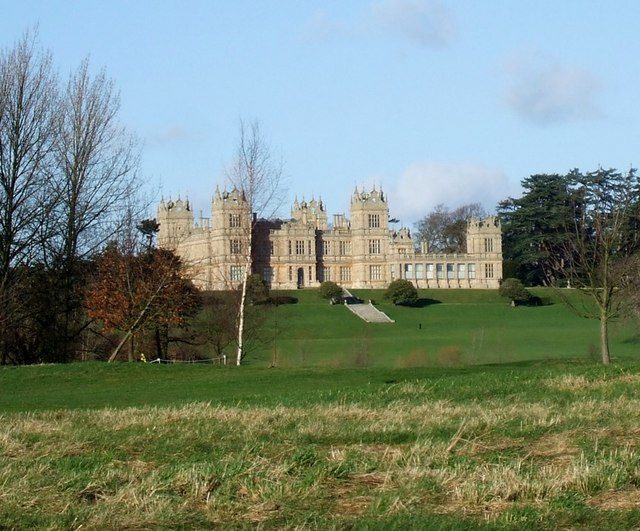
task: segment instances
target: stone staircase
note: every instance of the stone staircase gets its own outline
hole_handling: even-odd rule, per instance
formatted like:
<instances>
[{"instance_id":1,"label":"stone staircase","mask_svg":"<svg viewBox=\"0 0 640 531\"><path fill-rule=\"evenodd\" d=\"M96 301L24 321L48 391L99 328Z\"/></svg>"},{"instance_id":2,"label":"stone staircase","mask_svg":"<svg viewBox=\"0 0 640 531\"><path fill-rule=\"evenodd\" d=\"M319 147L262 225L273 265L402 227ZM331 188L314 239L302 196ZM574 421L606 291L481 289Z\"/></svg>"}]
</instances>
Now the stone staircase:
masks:
<instances>
[{"instance_id":1,"label":"stone staircase","mask_svg":"<svg viewBox=\"0 0 640 531\"><path fill-rule=\"evenodd\" d=\"M383 312L379 310L369 301L369 303L349 304L345 304L350 311L365 321L371 323L392 323L396 322L393 320ZM343 288L344 296L349 297L354 297L347 289Z\"/></svg>"}]
</instances>

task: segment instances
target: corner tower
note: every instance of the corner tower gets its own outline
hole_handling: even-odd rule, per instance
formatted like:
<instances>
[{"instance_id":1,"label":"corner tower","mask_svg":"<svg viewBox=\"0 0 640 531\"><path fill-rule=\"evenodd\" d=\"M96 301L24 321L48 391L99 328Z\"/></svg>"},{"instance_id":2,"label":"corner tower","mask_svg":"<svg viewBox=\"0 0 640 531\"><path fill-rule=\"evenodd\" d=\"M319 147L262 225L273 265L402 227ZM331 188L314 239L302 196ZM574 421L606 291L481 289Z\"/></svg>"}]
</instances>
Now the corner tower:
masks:
<instances>
[{"instance_id":1,"label":"corner tower","mask_svg":"<svg viewBox=\"0 0 640 531\"><path fill-rule=\"evenodd\" d=\"M159 204L157 212L157 219L160 226L158 237L158 244L163 247L176 248L180 242L185 240L191 234L193 227L193 214L188 199L183 202L180 198L176 201L168 200L166 203L163 199Z\"/></svg>"}]
</instances>

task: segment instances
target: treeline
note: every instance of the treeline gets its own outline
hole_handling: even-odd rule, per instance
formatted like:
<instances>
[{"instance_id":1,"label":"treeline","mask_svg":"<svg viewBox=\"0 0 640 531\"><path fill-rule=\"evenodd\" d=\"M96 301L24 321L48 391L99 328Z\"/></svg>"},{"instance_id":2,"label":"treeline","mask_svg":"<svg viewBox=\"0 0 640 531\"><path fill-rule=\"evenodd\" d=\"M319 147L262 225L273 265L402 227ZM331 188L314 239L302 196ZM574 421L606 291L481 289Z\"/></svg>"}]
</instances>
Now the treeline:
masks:
<instances>
[{"instance_id":1,"label":"treeline","mask_svg":"<svg viewBox=\"0 0 640 531\"><path fill-rule=\"evenodd\" d=\"M594 283L605 280L604 272L596 273L592 268L617 261L635 254L640 249L640 183L635 168L623 173L615 169L598 169L589 173L576 169L564 174L536 174L522 180L523 195L519 198L509 198L499 203L497 210L502 221L503 241L504 276L518 278L530 286L541 285L580 286L591 279ZM584 263L587 255L593 259Z\"/></svg>"},{"instance_id":2,"label":"treeline","mask_svg":"<svg viewBox=\"0 0 640 531\"><path fill-rule=\"evenodd\" d=\"M93 75L86 60L66 79L62 79L55 68L51 54L39 48L35 36L27 34L11 48L0 51L0 363L64 362L77 357L90 342L86 332L91 322L83 308L84 288L92 268L92 259L111 241L121 240L124 232L145 208L138 199L138 175L139 149L136 140L118 121L119 99L113 83L103 71Z\"/></svg>"}]
</instances>

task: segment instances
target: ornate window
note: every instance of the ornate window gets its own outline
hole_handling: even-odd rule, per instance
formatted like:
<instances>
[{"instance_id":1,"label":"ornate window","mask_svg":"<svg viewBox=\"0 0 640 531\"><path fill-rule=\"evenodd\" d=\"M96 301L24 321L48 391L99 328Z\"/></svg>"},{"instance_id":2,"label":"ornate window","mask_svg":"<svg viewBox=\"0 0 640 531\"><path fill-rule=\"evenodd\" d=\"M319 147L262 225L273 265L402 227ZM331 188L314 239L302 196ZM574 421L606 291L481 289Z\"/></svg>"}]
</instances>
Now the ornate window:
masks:
<instances>
[{"instance_id":1,"label":"ornate window","mask_svg":"<svg viewBox=\"0 0 640 531\"><path fill-rule=\"evenodd\" d=\"M242 247L241 242L240 240L233 239L231 240L230 241L230 252L232 255L236 255L241 254Z\"/></svg>"},{"instance_id":2,"label":"ornate window","mask_svg":"<svg viewBox=\"0 0 640 531\"><path fill-rule=\"evenodd\" d=\"M382 278L382 266L380 265L371 265L370 268L370 280L381 280Z\"/></svg>"},{"instance_id":3,"label":"ornate window","mask_svg":"<svg viewBox=\"0 0 640 531\"><path fill-rule=\"evenodd\" d=\"M485 264L485 278L493 278L494 276L494 264Z\"/></svg>"},{"instance_id":4,"label":"ornate window","mask_svg":"<svg viewBox=\"0 0 640 531\"><path fill-rule=\"evenodd\" d=\"M469 279L475 279L476 277L476 265L475 263L472 263L468 264L468 275Z\"/></svg>"},{"instance_id":5,"label":"ornate window","mask_svg":"<svg viewBox=\"0 0 640 531\"><path fill-rule=\"evenodd\" d=\"M303 255L304 253L304 240L296 240L295 245L296 256L297 255Z\"/></svg>"},{"instance_id":6,"label":"ornate window","mask_svg":"<svg viewBox=\"0 0 640 531\"><path fill-rule=\"evenodd\" d=\"M244 269L243 266L239 266L235 265L237 266L230 266L230 275L231 281L237 282L243 280L243 273Z\"/></svg>"},{"instance_id":7,"label":"ornate window","mask_svg":"<svg viewBox=\"0 0 640 531\"><path fill-rule=\"evenodd\" d=\"M351 268L347 266L343 266L341 267L340 268L340 281L350 281L351 279Z\"/></svg>"},{"instance_id":8,"label":"ornate window","mask_svg":"<svg viewBox=\"0 0 640 531\"><path fill-rule=\"evenodd\" d=\"M457 277L458 279L462 279L466 278L466 265L464 264L458 264L457 267Z\"/></svg>"},{"instance_id":9,"label":"ornate window","mask_svg":"<svg viewBox=\"0 0 640 531\"><path fill-rule=\"evenodd\" d=\"M349 241L340 241L339 244L339 254L342 255L347 255L351 254L351 242Z\"/></svg>"},{"instance_id":10,"label":"ornate window","mask_svg":"<svg viewBox=\"0 0 640 531\"><path fill-rule=\"evenodd\" d=\"M368 227L371 228L379 228L380 226L380 215L378 214L368 214Z\"/></svg>"},{"instance_id":11,"label":"ornate window","mask_svg":"<svg viewBox=\"0 0 640 531\"><path fill-rule=\"evenodd\" d=\"M484 238L484 252L489 253L494 252L494 243L493 238Z\"/></svg>"},{"instance_id":12,"label":"ornate window","mask_svg":"<svg viewBox=\"0 0 640 531\"><path fill-rule=\"evenodd\" d=\"M239 214L229 214L229 226L232 228L237 228L241 227L241 219Z\"/></svg>"},{"instance_id":13,"label":"ornate window","mask_svg":"<svg viewBox=\"0 0 640 531\"><path fill-rule=\"evenodd\" d=\"M380 240L376 239L377 240L369 240L369 254L380 254L380 248L381 248L380 244Z\"/></svg>"}]
</instances>

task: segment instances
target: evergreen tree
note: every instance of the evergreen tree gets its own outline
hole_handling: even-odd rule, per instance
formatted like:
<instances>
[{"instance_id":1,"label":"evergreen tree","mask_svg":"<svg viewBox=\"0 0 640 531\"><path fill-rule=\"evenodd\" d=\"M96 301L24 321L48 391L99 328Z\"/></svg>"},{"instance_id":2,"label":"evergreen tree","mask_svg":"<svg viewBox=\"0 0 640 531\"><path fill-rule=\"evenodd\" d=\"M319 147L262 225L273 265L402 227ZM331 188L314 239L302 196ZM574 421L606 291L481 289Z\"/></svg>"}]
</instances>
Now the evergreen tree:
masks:
<instances>
[{"instance_id":1,"label":"evergreen tree","mask_svg":"<svg viewBox=\"0 0 640 531\"><path fill-rule=\"evenodd\" d=\"M527 285L546 285L562 279L556 278L557 270L553 265L558 257L562 260L566 251L566 241L574 226L576 217L580 215L581 205L579 198L570 186L571 180L568 176L553 174L538 174L526 178L522 181L523 195L517 199L509 198L498 205L498 212L501 218L503 234L503 252L505 277L513 276L520 279Z\"/></svg>"}]
</instances>

